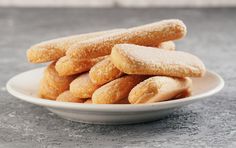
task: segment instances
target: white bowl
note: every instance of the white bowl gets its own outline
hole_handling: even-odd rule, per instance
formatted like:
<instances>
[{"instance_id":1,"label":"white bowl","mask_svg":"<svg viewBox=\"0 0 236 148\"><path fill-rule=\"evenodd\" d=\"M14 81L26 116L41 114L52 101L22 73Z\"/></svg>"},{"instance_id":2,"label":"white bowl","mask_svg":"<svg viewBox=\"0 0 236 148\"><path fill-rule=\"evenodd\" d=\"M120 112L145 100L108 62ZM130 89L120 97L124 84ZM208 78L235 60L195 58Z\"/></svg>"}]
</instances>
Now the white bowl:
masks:
<instances>
[{"instance_id":1,"label":"white bowl","mask_svg":"<svg viewBox=\"0 0 236 148\"><path fill-rule=\"evenodd\" d=\"M44 99L37 97L37 92L40 80L43 74L43 68L39 68L33 70L27 71L17 75L10 79L7 84L7 88L8 92L17 98L21 99L21 100L45 107L52 112L66 119L74 121L87 123L98 124L127 124L143 122L151 121L159 119L174 111L174 109L200 100L208 97L216 93L222 89L224 85L223 79L217 74L213 72L209 71L201 78L192 78L193 82L193 91L192 96L185 98L181 99L149 104L140 104L136 105L126 104L110 104L112 105L104 104L90 104L76 103L60 102L49 100Z\"/></svg>"}]
</instances>

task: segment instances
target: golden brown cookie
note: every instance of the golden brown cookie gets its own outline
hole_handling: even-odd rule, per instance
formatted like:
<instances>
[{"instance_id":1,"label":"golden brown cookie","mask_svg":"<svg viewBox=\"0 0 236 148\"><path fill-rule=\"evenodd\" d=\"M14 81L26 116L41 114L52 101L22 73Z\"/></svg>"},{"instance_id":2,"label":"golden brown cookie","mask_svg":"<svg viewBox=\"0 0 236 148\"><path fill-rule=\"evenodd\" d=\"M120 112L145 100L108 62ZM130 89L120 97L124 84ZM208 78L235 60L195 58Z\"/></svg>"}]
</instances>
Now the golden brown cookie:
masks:
<instances>
[{"instance_id":1,"label":"golden brown cookie","mask_svg":"<svg viewBox=\"0 0 236 148\"><path fill-rule=\"evenodd\" d=\"M67 102L68 102L83 103L84 101L85 100L74 96L73 96L69 90L65 91L58 96L56 100L56 101Z\"/></svg>"},{"instance_id":2,"label":"golden brown cookie","mask_svg":"<svg viewBox=\"0 0 236 148\"><path fill-rule=\"evenodd\" d=\"M118 44L113 47L111 55L111 60L114 65L121 71L128 74L151 75L161 75L177 77L199 77L203 76L206 70L204 64L200 59L193 55L185 52L177 51L170 51L151 47L147 47L130 44Z\"/></svg>"},{"instance_id":3,"label":"golden brown cookie","mask_svg":"<svg viewBox=\"0 0 236 148\"><path fill-rule=\"evenodd\" d=\"M39 93L40 97L47 99L56 100L56 99L58 96L60 94L65 91L69 89L69 85L73 79L74 80L77 77L75 76L59 76L55 69L55 62L53 62L45 69L43 77L41 81L40 86Z\"/></svg>"},{"instance_id":4,"label":"golden brown cookie","mask_svg":"<svg viewBox=\"0 0 236 148\"><path fill-rule=\"evenodd\" d=\"M92 66L106 58L106 56L96 58L92 59L84 59L72 58L67 56L63 56L65 57L60 58L57 62L55 67L57 71L60 76L65 76L69 75L78 74L80 73L89 71Z\"/></svg>"},{"instance_id":5,"label":"golden brown cookie","mask_svg":"<svg viewBox=\"0 0 236 148\"><path fill-rule=\"evenodd\" d=\"M132 28L125 30L101 36L81 42L78 44L72 46L66 53L68 56L82 59L83 58L94 58L110 54L113 46L116 44L124 43L128 43L146 46L155 46L162 42L179 39L185 36L187 31L186 27L182 21L176 19L172 19L170 20L165 20L158 22L141 26Z\"/></svg>"},{"instance_id":6,"label":"golden brown cookie","mask_svg":"<svg viewBox=\"0 0 236 148\"><path fill-rule=\"evenodd\" d=\"M90 33L77 35L60 38L42 42L38 44L34 45L28 49L27 54L28 61L32 63L39 63L53 61L58 59L61 57L65 56L65 52L74 44L77 44L88 39L89 39L106 34L108 34L119 31L123 30L125 29L116 29L112 30L97 32Z\"/></svg>"},{"instance_id":7,"label":"golden brown cookie","mask_svg":"<svg viewBox=\"0 0 236 148\"><path fill-rule=\"evenodd\" d=\"M114 80L102 86L95 91L92 96L92 102L95 104L113 104L123 99L127 98L130 91L133 87L142 81L146 78L145 76L131 75L127 75L120 78Z\"/></svg>"},{"instance_id":8,"label":"golden brown cookie","mask_svg":"<svg viewBox=\"0 0 236 148\"><path fill-rule=\"evenodd\" d=\"M149 78L142 82L137 85L130 91L128 99L131 104L150 103L159 102L169 100L174 98L178 96L180 97L181 95L183 96L186 91L191 87L192 83L191 79L189 78L175 78L163 76L156 76Z\"/></svg>"},{"instance_id":9,"label":"golden brown cookie","mask_svg":"<svg viewBox=\"0 0 236 148\"><path fill-rule=\"evenodd\" d=\"M114 64L111 62L110 57L106 57L106 58L96 64L90 69L89 74L91 81L96 84L100 84L101 85L111 81L117 78L118 78L123 75L123 72L116 68ZM162 42L158 47L159 47L163 49L170 50L175 50L175 45L173 41Z\"/></svg>"},{"instance_id":10,"label":"golden brown cookie","mask_svg":"<svg viewBox=\"0 0 236 148\"><path fill-rule=\"evenodd\" d=\"M113 103L116 104L130 104L128 100L128 98L124 98L126 99L118 100L120 101ZM83 103L88 104L93 104L92 101L92 99L88 99Z\"/></svg>"},{"instance_id":11,"label":"golden brown cookie","mask_svg":"<svg viewBox=\"0 0 236 148\"><path fill-rule=\"evenodd\" d=\"M96 89L100 87L100 85L97 85L93 83L92 82L89 77L89 74L87 73L83 73L85 74L82 74L76 78L76 79L71 82L70 87L70 92L76 97L87 99L87 98L91 98L93 93Z\"/></svg>"},{"instance_id":12,"label":"golden brown cookie","mask_svg":"<svg viewBox=\"0 0 236 148\"><path fill-rule=\"evenodd\" d=\"M122 72L114 66L114 64L110 61L110 57L108 56L103 60L100 62L99 62L92 67L89 72L89 75L92 82L96 84L102 85L115 79L123 75L123 72Z\"/></svg>"}]
</instances>

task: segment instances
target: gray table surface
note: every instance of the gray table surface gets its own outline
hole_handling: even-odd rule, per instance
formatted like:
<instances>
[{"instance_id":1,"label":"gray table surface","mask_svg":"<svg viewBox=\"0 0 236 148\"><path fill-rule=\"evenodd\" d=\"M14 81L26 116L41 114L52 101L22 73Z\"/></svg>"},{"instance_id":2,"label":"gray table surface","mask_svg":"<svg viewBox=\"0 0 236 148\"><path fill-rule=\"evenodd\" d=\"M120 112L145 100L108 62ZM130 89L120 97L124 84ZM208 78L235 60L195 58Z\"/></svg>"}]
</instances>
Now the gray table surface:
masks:
<instances>
[{"instance_id":1,"label":"gray table surface","mask_svg":"<svg viewBox=\"0 0 236 148\"><path fill-rule=\"evenodd\" d=\"M106 9L66 8L41 8L37 9L33 8L0 8L0 119L0 147L23 147L27 148L36 147L138 147L236 147L236 65L236 9L232 8L206 9L166 9L162 8L138 9L112 8ZM133 26L152 22L167 18L178 18L183 20L186 24L188 28L188 34L186 38L177 42L177 49L190 52L200 57L205 63L208 69L214 70L224 78L226 84L223 90L219 93L203 101L192 104L177 110L167 118L153 122L140 124L116 126L92 125L73 122L62 119L58 117L44 108L21 101L8 94L5 87L7 80L16 74L43 65L35 65L27 63L25 55L26 49L31 45L41 41L68 35L100 30Z\"/></svg>"}]
</instances>

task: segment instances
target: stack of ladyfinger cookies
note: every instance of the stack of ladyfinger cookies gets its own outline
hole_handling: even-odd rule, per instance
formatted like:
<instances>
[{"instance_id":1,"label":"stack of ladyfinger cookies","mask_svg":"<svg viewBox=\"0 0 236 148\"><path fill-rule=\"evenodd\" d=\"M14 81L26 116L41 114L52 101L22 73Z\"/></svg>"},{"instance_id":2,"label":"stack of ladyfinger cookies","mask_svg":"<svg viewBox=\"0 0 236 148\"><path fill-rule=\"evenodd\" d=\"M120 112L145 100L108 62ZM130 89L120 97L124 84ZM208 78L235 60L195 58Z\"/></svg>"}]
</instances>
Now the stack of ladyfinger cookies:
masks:
<instances>
[{"instance_id":1,"label":"stack of ladyfinger cookies","mask_svg":"<svg viewBox=\"0 0 236 148\"><path fill-rule=\"evenodd\" d=\"M175 50L175 44L172 40L177 40L183 38L187 32L185 24L181 21L176 19L169 19L141 26L125 29L117 29L78 35L61 38L43 42L32 46L27 52L27 57L30 63L36 63L51 62L45 70L39 89L39 96L42 98L59 101L68 102L100 104L131 104L152 103L187 97L191 94L192 80L188 77L202 77L206 70L202 61L192 54Z\"/></svg>"}]
</instances>

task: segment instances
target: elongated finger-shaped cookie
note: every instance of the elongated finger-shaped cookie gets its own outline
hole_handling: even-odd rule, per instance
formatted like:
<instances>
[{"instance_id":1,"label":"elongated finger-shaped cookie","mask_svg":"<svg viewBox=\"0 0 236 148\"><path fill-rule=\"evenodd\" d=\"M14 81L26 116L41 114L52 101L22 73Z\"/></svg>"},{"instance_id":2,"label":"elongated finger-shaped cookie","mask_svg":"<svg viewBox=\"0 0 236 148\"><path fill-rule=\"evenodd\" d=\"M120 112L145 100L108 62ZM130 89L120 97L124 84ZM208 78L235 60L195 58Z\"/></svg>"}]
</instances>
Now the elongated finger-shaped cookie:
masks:
<instances>
[{"instance_id":1,"label":"elongated finger-shaped cookie","mask_svg":"<svg viewBox=\"0 0 236 148\"><path fill-rule=\"evenodd\" d=\"M120 78L114 80L102 86L95 91L92 96L92 102L95 104L113 104L123 99L127 98L130 91L133 87L145 79L147 77L135 75L127 75Z\"/></svg>"},{"instance_id":2,"label":"elongated finger-shaped cookie","mask_svg":"<svg viewBox=\"0 0 236 148\"><path fill-rule=\"evenodd\" d=\"M55 67L59 75L64 76L70 75L77 74L84 72L89 71L92 66L106 58L106 56L96 58L92 59L84 59L72 58L68 56L63 56L65 57L60 58L57 62Z\"/></svg>"},{"instance_id":3,"label":"elongated finger-shaped cookie","mask_svg":"<svg viewBox=\"0 0 236 148\"><path fill-rule=\"evenodd\" d=\"M107 57L103 60L95 65L90 69L89 74L91 81L96 84L100 84L101 85L111 81L123 75L123 72L122 72L114 66L110 59L109 55L108 57Z\"/></svg>"},{"instance_id":4,"label":"elongated finger-shaped cookie","mask_svg":"<svg viewBox=\"0 0 236 148\"><path fill-rule=\"evenodd\" d=\"M34 45L28 49L27 54L28 61L34 63L40 63L45 62L52 61L56 60L65 55L65 53L69 47L73 45L73 44L77 44L82 41L106 34L107 34L123 30L125 29L113 29L115 30L110 30L106 31L96 32L84 34L71 36L47 41L42 42L38 44Z\"/></svg>"},{"instance_id":5,"label":"elongated finger-shaped cookie","mask_svg":"<svg viewBox=\"0 0 236 148\"><path fill-rule=\"evenodd\" d=\"M65 91L69 89L69 86L72 80L73 80L77 77L75 76L59 76L56 70L55 69L55 62L53 62L45 69L43 77L40 84L39 93L40 97L47 99L55 100L59 94L60 94Z\"/></svg>"},{"instance_id":6,"label":"elongated finger-shaped cookie","mask_svg":"<svg viewBox=\"0 0 236 148\"><path fill-rule=\"evenodd\" d=\"M92 82L89 77L89 74L87 73L85 73L79 76L74 80L71 82L70 87L70 92L76 97L83 98L88 99L86 98L91 98L93 93L96 89L100 87L100 85L97 85L93 83Z\"/></svg>"},{"instance_id":7,"label":"elongated finger-shaped cookie","mask_svg":"<svg viewBox=\"0 0 236 148\"><path fill-rule=\"evenodd\" d=\"M128 98L124 98L126 99L118 100L120 101L113 103L116 104L130 104L128 100ZM92 99L88 99L83 103L88 104L93 104L92 101Z\"/></svg>"},{"instance_id":8,"label":"elongated finger-shaped cookie","mask_svg":"<svg viewBox=\"0 0 236 148\"><path fill-rule=\"evenodd\" d=\"M192 83L191 79L189 78L175 78L163 76L157 76L149 78L142 82L137 85L130 91L128 99L131 104L150 103L164 101L172 99L179 95L190 88Z\"/></svg>"},{"instance_id":9,"label":"elongated finger-shaped cookie","mask_svg":"<svg viewBox=\"0 0 236 148\"><path fill-rule=\"evenodd\" d=\"M199 77L203 76L206 70L204 64L200 59L193 55L185 52L177 51L170 51L156 48L140 46L131 44L118 44L113 47L111 55L111 60L114 65L121 71L128 74L152 75L161 75L177 77Z\"/></svg>"},{"instance_id":10,"label":"elongated finger-shaped cookie","mask_svg":"<svg viewBox=\"0 0 236 148\"><path fill-rule=\"evenodd\" d=\"M122 73L117 67L116 69L115 65L111 62L110 57L108 57L94 65L90 70L89 73L90 78L92 82L96 84L100 84L101 85L111 81L123 75L123 71ZM159 47L163 49L170 50L175 50L175 45L173 41L162 42L158 47Z\"/></svg>"},{"instance_id":11,"label":"elongated finger-shaped cookie","mask_svg":"<svg viewBox=\"0 0 236 148\"><path fill-rule=\"evenodd\" d=\"M182 21L176 19L172 19L170 20L165 20L158 22L137 27L131 28L130 29L105 35L81 42L78 44L73 46L67 51L66 55L73 57L80 58L94 58L110 54L111 52L112 47L116 44L124 43L128 43L146 46L155 46L160 43L166 41L179 39L185 36L186 32L186 27Z\"/></svg>"},{"instance_id":12,"label":"elongated finger-shaped cookie","mask_svg":"<svg viewBox=\"0 0 236 148\"><path fill-rule=\"evenodd\" d=\"M62 93L57 97L56 101L64 102L68 102L83 103L84 101L85 100L74 96L73 96L69 90L66 91Z\"/></svg>"}]
</instances>

